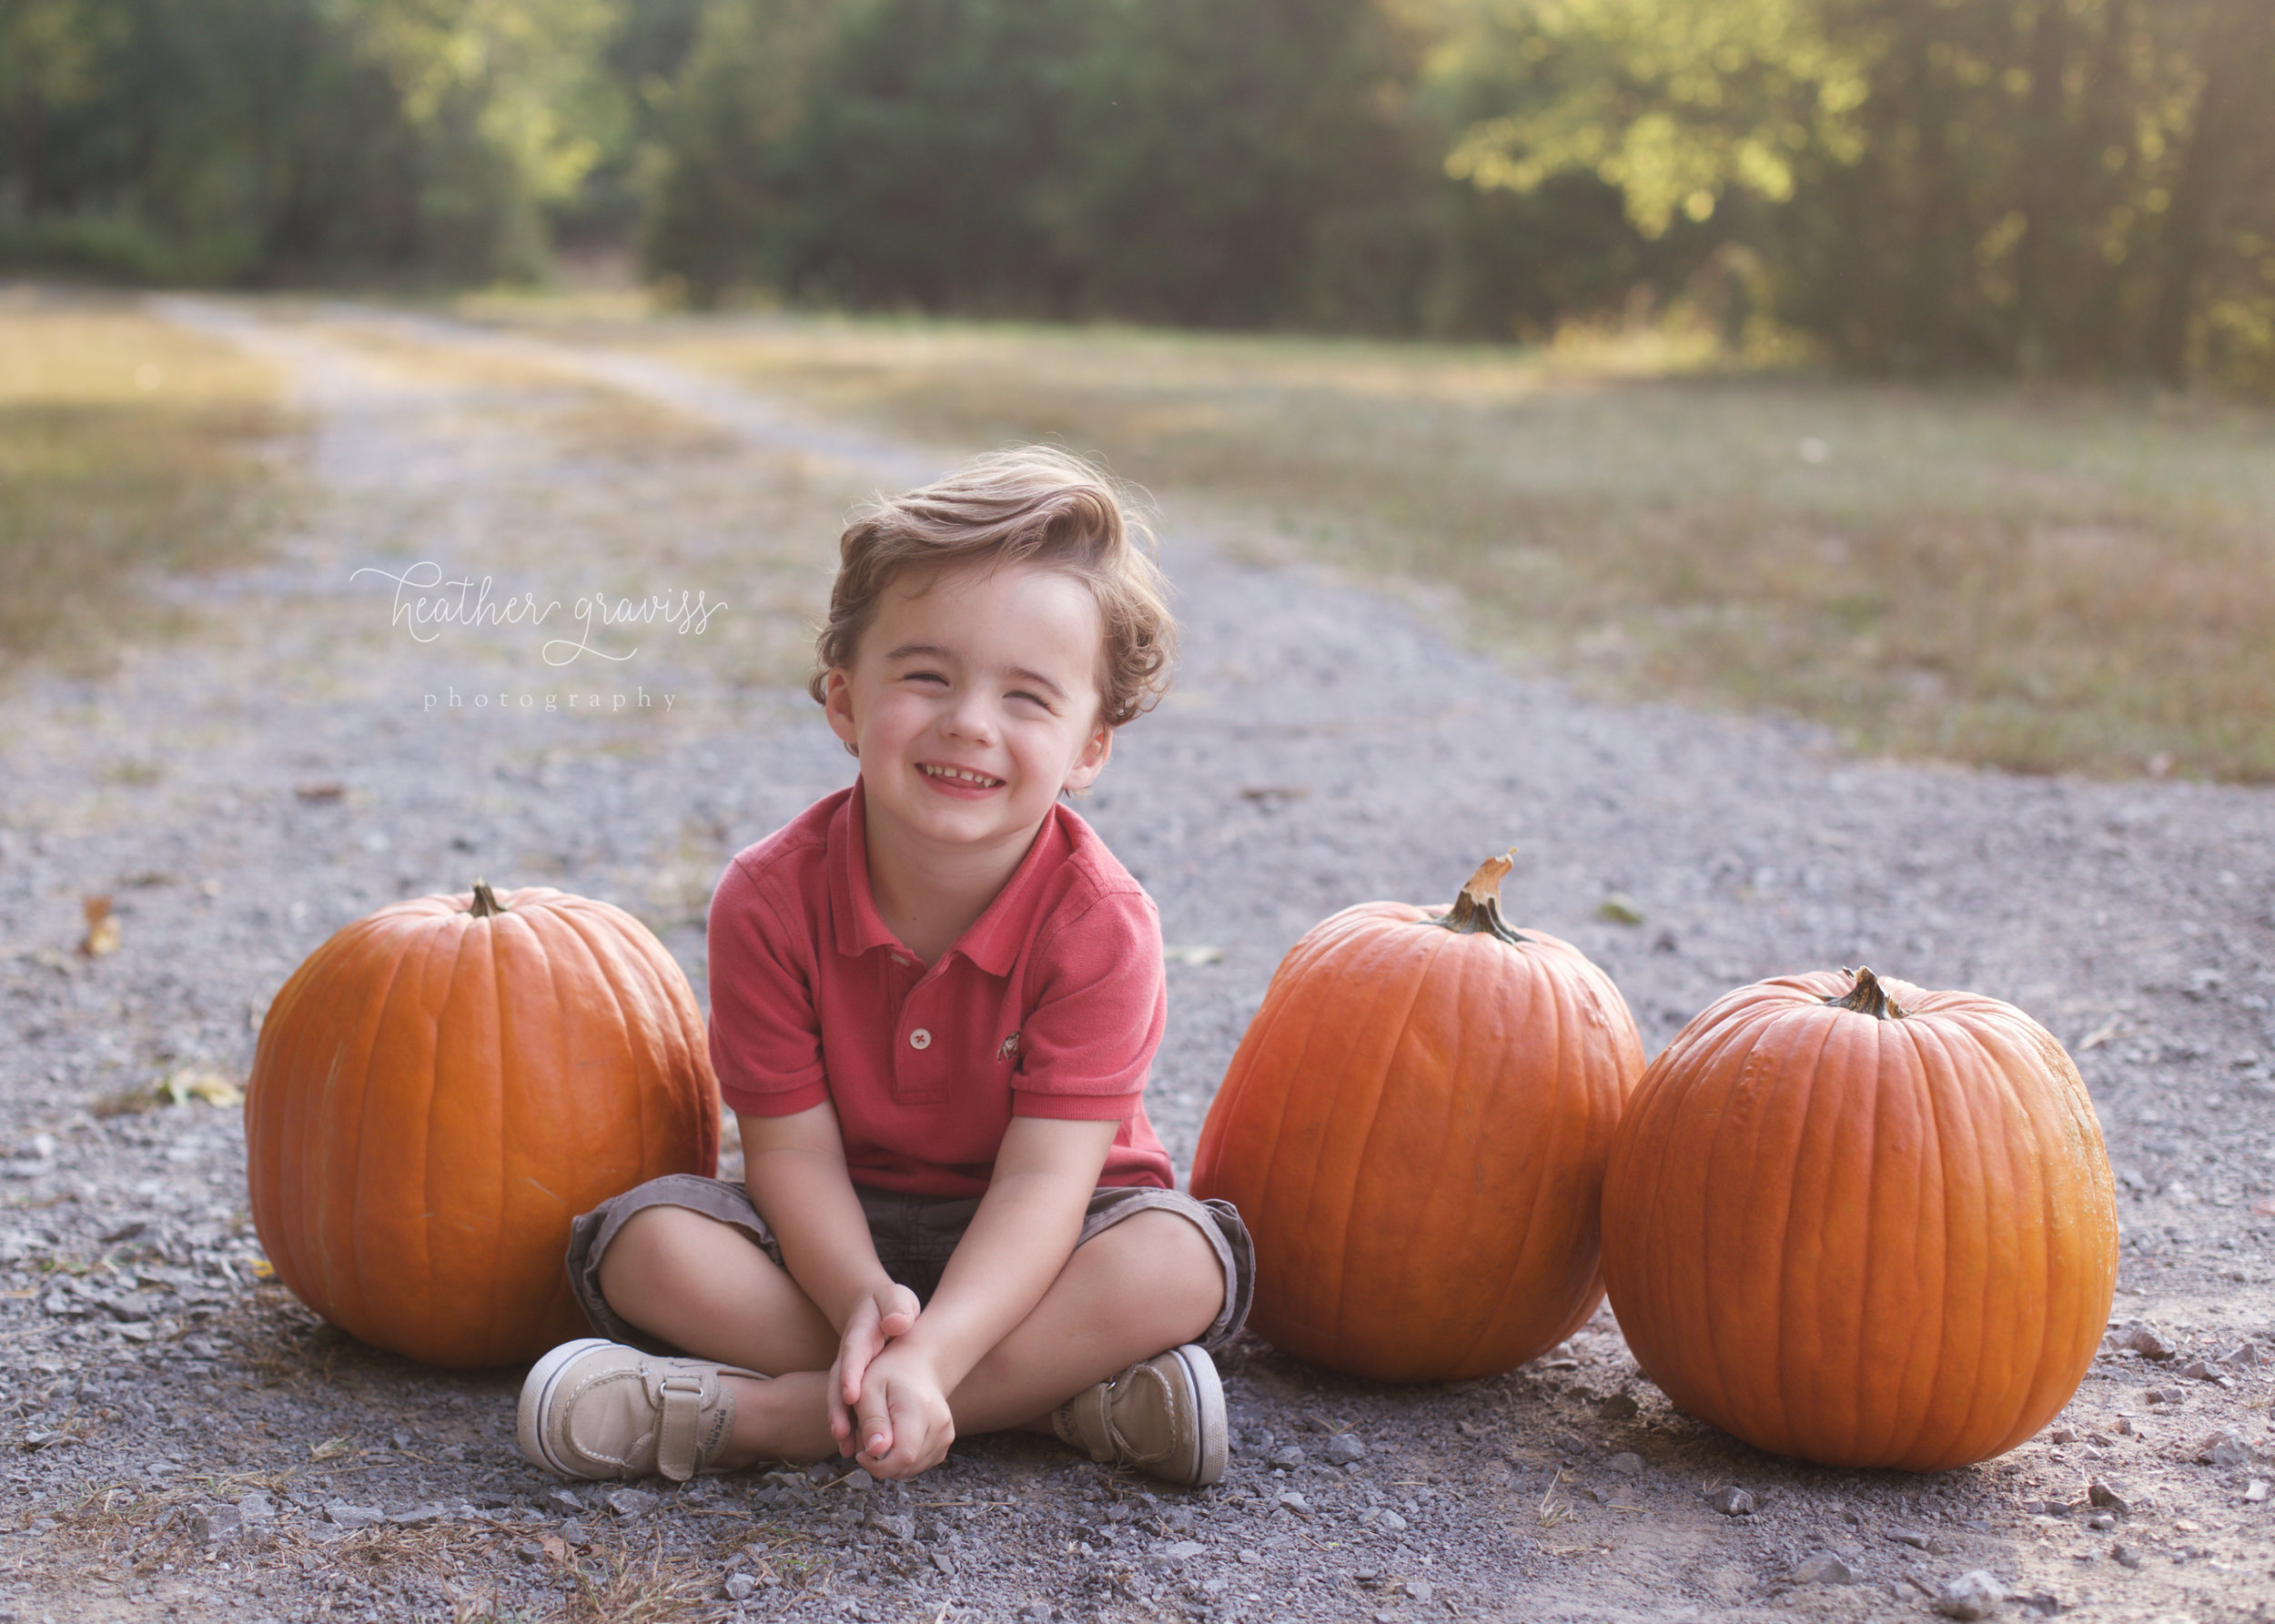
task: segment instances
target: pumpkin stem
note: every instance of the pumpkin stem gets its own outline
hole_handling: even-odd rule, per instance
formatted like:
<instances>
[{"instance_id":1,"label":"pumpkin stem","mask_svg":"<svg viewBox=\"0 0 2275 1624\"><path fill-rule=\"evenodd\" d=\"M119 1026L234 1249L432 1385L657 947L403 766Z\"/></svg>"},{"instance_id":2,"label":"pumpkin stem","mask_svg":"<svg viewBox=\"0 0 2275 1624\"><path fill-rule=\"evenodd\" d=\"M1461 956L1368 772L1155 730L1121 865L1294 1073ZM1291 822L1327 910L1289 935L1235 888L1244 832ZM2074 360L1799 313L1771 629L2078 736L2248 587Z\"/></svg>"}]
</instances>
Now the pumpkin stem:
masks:
<instances>
[{"instance_id":1,"label":"pumpkin stem","mask_svg":"<svg viewBox=\"0 0 2275 1624\"><path fill-rule=\"evenodd\" d=\"M1470 878L1447 913L1425 922L1461 933L1489 933L1506 943L1520 944L1528 940L1505 923L1501 913L1499 893L1501 883L1514 866L1510 854L1487 858Z\"/></svg>"},{"instance_id":2,"label":"pumpkin stem","mask_svg":"<svg viewBox=\"0 0 2275 1624\"><path fill-rule=\"evenodd\" d=\"M1868 967L1860 966L1854 972L1855 984L1847 995L1823 1000L1827 1004L1870 1015L1877 1019L1904 1019L1908 1013L1891 999L1876 976Z\"/></svg>"},{"instance_id":3,"label":"pumpkin stem","mask_svg":"<svg viewBox=\"0 0 2275 1624\"><path fill-rule=\"evenodd\" d=\"M482 918L502 913L508 911L498 900L485 879L478 878L472 887L473 897L470 911L474 917Z\"/></svg>"}]
</instances>

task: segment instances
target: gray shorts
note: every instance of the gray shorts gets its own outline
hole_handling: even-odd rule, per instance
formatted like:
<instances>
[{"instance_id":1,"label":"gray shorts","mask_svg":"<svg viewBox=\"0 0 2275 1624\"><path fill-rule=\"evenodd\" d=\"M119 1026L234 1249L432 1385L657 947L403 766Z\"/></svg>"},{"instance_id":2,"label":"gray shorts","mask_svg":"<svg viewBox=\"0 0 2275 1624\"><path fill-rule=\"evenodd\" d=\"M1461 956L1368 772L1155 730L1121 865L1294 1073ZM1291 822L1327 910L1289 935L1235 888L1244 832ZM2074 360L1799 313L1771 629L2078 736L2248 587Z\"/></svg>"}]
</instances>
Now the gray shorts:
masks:
<instances>
[{"instance_id":1,"label":"gray shorts","mask_svg":"<svg viewBox=\"0 0 2275 1624\"><path fill-rule=\"evenodd\" d=\"M600 1263L620 1229L635 1213L655 1205L683 1207L738 1229L781 1267L781 1248L742 1184L688 1173L652 1179L573 1219L566 1265L573 1290L594 1331L607 1338L667 1356L679 1351L639 1331L609 1307L600 1286ZM1219 1200L1202 1201L1178 1191L1145 1186L1096 1189L1086 1212L1077 1246L1138 1213L1158 1208L1185 1216L1210 1241L1227 1281L1223 1306L1200 1340L1212 1352L1229 1342L1246 1320L1254 1290L1254 1251L1249 1233L1233 1205ZM891 1193L855 1185L880 1262L892 1278L928 1302L956 1246L979 1207L979 1199Z\"/></svg>"}]
</instances>

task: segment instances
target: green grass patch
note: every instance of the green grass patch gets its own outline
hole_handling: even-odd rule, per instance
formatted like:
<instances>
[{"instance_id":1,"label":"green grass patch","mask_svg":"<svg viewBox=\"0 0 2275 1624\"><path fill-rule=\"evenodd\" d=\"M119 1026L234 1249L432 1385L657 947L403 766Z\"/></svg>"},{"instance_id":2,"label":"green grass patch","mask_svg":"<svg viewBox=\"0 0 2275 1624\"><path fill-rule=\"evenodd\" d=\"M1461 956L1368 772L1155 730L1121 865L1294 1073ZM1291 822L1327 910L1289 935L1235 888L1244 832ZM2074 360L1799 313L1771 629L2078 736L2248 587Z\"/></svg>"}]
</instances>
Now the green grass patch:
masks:
<instances>
[{"instance_id":1,"label":"green grass patch","mask_svg":"<svg viewBox=\"0 0 2275 1624\"><path fill-rule=\"evenodd\" d=\"M147 589L156 575L238 563L254 555L275 521L282 491L274 449L289 423L271 372L228 345L151 318L126 298L20 289L0 290L0 669L39 656L68 669L97 669L120 643L179 629L182 618Z\"/></svg>"}]
</instances>

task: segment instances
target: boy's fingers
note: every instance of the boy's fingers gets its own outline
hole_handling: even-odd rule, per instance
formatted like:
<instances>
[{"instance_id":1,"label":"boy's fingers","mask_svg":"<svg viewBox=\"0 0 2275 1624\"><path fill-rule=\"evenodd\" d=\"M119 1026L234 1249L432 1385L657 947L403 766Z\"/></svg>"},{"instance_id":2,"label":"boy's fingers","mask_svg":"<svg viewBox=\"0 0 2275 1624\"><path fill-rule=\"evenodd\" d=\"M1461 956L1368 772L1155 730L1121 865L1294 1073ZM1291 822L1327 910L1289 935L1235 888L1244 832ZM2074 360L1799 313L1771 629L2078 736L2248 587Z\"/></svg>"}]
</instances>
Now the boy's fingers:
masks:
<instances>
[{"instance_id":1,"label":"boy's fingers","mask_svg":"<svg viewBox=\"0 0 2275 1624\"><path fill-rule=\"evenodd\" d=\"M913 1290L904 1286L895 1286L878 1305L881 1311L879 1326L888 1337L905 1335L914 1325L921 1307Z\"/></svg>"},{"instance_id":2,"label":"boy's fingers","mask_svg":"<svg viewBox=\"0 0 2275 1624\"><path fill-rule=\"evenodd\" d=\"M885 1396L877 1394L873 1387L863 1394L855 1413L854 1425L862 1456L881 1458L892 1448L895 1430L889 1417L889 1404Z\"/></svg>"}]
</instances>

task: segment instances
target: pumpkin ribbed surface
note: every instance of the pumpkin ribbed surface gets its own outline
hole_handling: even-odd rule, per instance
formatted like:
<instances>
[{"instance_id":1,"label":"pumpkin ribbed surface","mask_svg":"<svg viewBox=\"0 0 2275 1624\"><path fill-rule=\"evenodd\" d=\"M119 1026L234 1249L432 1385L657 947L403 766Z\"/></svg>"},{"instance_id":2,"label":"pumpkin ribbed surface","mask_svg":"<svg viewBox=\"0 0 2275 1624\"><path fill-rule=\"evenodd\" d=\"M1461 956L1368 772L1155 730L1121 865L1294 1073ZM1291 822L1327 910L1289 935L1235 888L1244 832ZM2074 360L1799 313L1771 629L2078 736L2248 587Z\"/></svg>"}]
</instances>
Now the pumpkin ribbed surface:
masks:
<instances>
[{"instance_id":1,"label":"pumpkin ribbed surface","mask_svg":"<svg viewBox=\"0 0 2275 1624\"><path fill-rule=\"evenodd\" d=\"M1499 1374L1553 1346L1587 1319L1603 1296L1597 1264L1600 1185L1613 1125L1643 1060L1632 1018L1616 987L1576 949L1546 934L1507 932L1491 907L1491 928L1450 928L1444 911L1377 902L1344 910L1309 932L1280 964L1208 1115L1195 1160L1192 1190L1236 1204L1255 1240L1258 1276L1250 1325L1279 1348L1331 1368L1389 1381L1448 1379ZM1497 858L1471 882L1455 915L1492 898L1508 862Z\"/></svg>"},{"instance_id":2,"label":"pumpkin ribbed surface","mask_svg":"<svg viewBox=\"0 0 2275 1624\"><path fill-rule=\"evenodd\" d=\"M1930 993L1863 971L1782 977L1729 993L1688 1024L1647 1071L1617 1135L1604 1194L1603 1270L1618 1321L1643 1369L1679 1407L1766 1450L1841 1467L1941 1470L2001 1454L2034 1434L2068 1401L2093 1359L2113 1296L2118 1239L2113 1183L2097 1119L2075 1065L2049 1033L2012 1005L1968 993Z\"/></svg>"},{"instance_id":3,"label":"pumpkin ribbed surface","mask_svg":"<svg viewBox=\"0 0 2275 1624\"><path fill-rule=\"evenodd\" d=\"M251 1202L256 1229L280 1278L311 1309L363 1340L430 1364L470 1368L523 1361L588 1328L570 1295L562 1259L571 1218L608 1197L666 1172L716 1172L720 1111L701 1014L679 966L643 925L613 906L544 887L502 893L486 915L466 896L430 896L397 903L340 930L305 961L273 1001L262 1028L246 1103Z\"/></svg>"}]
</instances>

